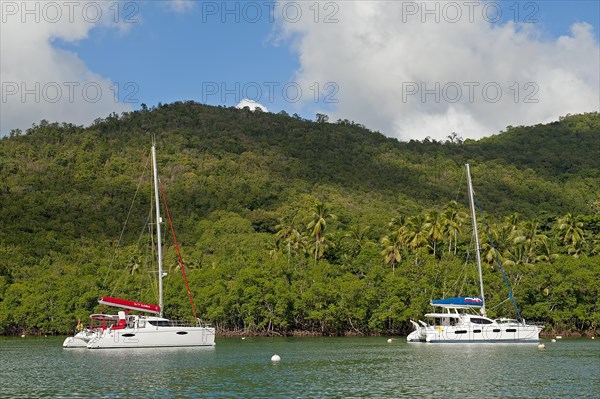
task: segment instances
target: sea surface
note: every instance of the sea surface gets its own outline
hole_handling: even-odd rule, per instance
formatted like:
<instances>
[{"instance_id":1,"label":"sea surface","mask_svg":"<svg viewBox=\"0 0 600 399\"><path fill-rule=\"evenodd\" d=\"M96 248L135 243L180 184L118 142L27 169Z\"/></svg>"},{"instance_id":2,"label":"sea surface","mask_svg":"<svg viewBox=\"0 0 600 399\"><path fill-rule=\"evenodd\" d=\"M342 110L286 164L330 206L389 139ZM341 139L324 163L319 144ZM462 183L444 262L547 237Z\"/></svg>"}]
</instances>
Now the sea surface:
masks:
<instances>
[{"instance_id":1,"label":"sea surface","mask_svg":"<svg viewBox=\"0 0 600 399\"><path fill-rule=\"evenodd\" d=\"M388 337L352 338L239 338L217 339L216 347L187 349L116 349L106 350L62 349L63 337L28 338L0 338L0 398L301 398L600 398L600 339L542 340L547 349L539 350L537 344L441 344L407 343L402 336L388 342ZM282 359L278 362L270 361L275 353Z\"/></svg>"}]
</instances>

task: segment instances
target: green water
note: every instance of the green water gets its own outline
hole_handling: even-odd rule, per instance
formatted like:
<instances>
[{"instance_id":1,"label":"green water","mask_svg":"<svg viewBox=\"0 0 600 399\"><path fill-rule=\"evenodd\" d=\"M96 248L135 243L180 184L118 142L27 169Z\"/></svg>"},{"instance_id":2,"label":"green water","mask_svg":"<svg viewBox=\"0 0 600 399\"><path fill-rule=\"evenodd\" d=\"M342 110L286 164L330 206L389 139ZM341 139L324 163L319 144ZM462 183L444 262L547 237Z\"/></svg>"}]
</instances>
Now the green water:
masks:
<instances>
[{"instance_id":1,"label":"green water","mask_svg":"<svg viewBox=\"0 0 600 399\"><path fill-rule=\"evenodd\" d=\"M153 350L149 349L105 350L62 349L62 338L0 338L0 398L280 398L571 398L600 398L600 339L560 340L554 344L545 340L546 350L539 350L536 344L477 345L407 344L402 337L388 343L386 338L378 338L218 339L215 348ZM270 359L276 352L282 360L274 364Z\"/></svg>"}]
</instances>

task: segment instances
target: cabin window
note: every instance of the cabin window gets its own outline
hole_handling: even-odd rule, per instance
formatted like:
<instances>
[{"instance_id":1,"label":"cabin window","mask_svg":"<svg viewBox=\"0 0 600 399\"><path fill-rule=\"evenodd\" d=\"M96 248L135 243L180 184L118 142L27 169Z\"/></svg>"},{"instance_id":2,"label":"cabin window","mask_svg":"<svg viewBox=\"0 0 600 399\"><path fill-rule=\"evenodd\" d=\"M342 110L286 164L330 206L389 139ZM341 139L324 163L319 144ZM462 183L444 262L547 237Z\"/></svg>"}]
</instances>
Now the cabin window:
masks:
<instances>
[{"instance_id":1,"label":"cabin window","mask_svg":"<svg viewBox=\"0 0 600 399\"><path fill-rule=\"evenodd\" d=\"M483 331L479 329L477 329L472 332L476 333L480 333Z\"/></svg>"},{"instance_id":2,"label":"cabin window","mask_svg":"<svg viewBox=\"0 0 600 399\"><path fill-rule=\"evenodd\" d=\"M136 335L132 333L126 333L121 335L123 337L133 337Z\"/></svg>"},{"instance_id":3,"label":"cabin window","mask_svg":"<svg viewBox=\"0 0 600 399\"><path fill-rule=\"evenodd\" d=\"M497 333L502 331L499 329L493 329L493 332Z\"/></svg>"},{"instance_id":4,"label":"cabin window","mask_svg":"<svg viewBox=\"0 0 600 399\"><path fill-rule=\"evenodd\" d=\"M148 320L148 323L153 326L168 327L172 326L172 323L168 320Z\"/></svg>"},{"instance_id":5,"label":"cabin window","mask_svg":"<svg viewBox=\"0 0 600 399\"><path fill-rule=\"evenodd\" d=\"M514 332L512 333L516 332L516 329L507 329L506 332Z\"/></svg>"},{"instance_id":6,"label":"cabin window","mask_svg":"<svg viewBox=\"0 0 600 399\"><path fill-rule=\"evenodd\" d=\"M459 330L455 331L455 334L465 334L468 332L465 330Z\"/></svg>"},{"instance_id":7,"label":"cabin window","mask_svg":"<svg viewBox=\"0 0 600 399\"><path fill-rule=\"evenodd\" d=\"M471 317L470 320L472 323L479 324L492 324L492 321L487 319Z\"/></svg>"}]
</instances>

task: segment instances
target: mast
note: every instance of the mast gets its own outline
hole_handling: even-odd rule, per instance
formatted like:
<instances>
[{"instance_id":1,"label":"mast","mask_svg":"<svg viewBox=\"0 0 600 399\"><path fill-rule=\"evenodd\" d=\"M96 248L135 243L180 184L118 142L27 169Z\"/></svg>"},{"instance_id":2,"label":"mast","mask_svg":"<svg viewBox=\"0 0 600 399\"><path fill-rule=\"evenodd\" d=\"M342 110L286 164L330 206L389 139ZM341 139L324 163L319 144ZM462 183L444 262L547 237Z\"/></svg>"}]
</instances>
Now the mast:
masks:
<instances>
[{"instance_id":1,"label":"mast","mask_svg":"<svg viewBox=\"0 0 600 399\"><path fill-rule=\"evenodd\" d=\"M155 143L153 139L152 149L153 171L154 191L155 197L156 219L157 243L158 278L159 300L159 307L160 311L159 316L163 318L163 289L162 280L163 276L162 265L162 254L161 231L161 224L162 220L160 214L158 177L156 157Z\"/></svg>"},{"instance_id":2,"label":"mast","mask_svg":"<svg viewBox=\"0 0 600 399\"><path fill-rule=\"evenodd\" d=\"M469 164L466 164L467 179L468 185L468 190L470 205L475 241L476 256L478 267L480 286L480 293L482 300L481 314L486 317L485 302L482 273L482 266L481 262L479 242L477 226L472 184Z\"/></svg>"}]
</instances>

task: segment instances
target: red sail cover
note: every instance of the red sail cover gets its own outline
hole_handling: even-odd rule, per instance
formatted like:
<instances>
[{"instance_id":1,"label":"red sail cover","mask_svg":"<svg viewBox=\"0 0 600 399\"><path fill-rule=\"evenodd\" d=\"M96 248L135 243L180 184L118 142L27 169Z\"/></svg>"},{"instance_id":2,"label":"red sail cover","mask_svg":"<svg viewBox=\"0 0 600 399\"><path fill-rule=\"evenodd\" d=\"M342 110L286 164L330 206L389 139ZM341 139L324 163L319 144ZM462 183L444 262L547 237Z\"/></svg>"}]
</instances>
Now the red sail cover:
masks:
<instances>
[{"instance_id":1,"label":"red sail cover","mask_svg":"<svg viewBox=\"0 0 600 399\"><path fill-rule=\"evenodd\" d=\"M100 304L133 310L141 311L156 314L160 314L160 307L157 305L148 304L140 302L135 301L131 301L118 298L108 297L102 297L99 301Z\"/></svg>"}]
</instances>

